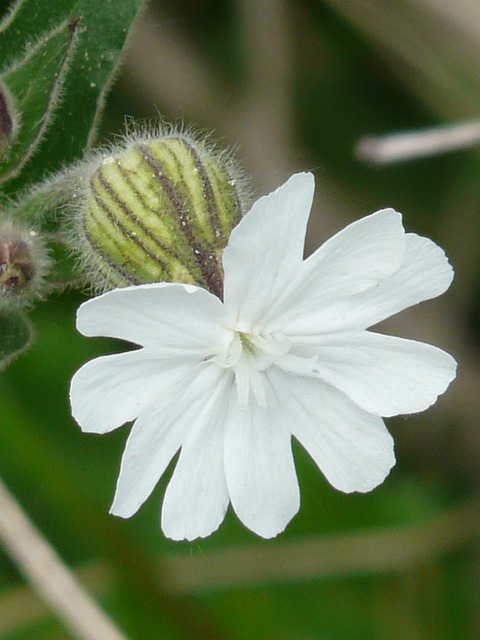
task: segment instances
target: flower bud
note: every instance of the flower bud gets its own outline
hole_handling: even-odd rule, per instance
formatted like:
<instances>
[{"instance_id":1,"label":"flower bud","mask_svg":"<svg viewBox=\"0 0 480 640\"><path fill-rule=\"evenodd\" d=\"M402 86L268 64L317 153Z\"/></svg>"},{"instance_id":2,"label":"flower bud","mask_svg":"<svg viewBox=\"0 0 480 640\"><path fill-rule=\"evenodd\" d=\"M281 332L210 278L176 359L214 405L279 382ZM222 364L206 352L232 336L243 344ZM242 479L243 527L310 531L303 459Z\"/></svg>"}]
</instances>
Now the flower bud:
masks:
<instances>
[{"instance_id":1,"label":"flower bud","mask_svg":"<svg viewBox=\"0 0 480 640\"><path fill-rule=\"evenodd\" d=\"M87 164L90 172L83 174L83 187L80 193L79 222L76 235L77 249L82 252L81 261L96 290L129 285L164 281L190 283L205 287L221 298L223 294L223 277L221 256L232 230L241 218L243 208L239 194L243 179L232 160L186 134L172 133L162 136L143 136L128 138L123 148L114 150Z\"/></svg>"},{"instance_id":2,"label":"flower bud","mask_svg":"<svg viewBox=\"0 0 480 640\"><path fill-rule=\"evenodd\" d=\"M0 307L11 306L23 306L42 293L45 287L45 277L48 270L49 263L46 246L36 232L9 220L0 222Z\"/></svg>"}]
</instances>

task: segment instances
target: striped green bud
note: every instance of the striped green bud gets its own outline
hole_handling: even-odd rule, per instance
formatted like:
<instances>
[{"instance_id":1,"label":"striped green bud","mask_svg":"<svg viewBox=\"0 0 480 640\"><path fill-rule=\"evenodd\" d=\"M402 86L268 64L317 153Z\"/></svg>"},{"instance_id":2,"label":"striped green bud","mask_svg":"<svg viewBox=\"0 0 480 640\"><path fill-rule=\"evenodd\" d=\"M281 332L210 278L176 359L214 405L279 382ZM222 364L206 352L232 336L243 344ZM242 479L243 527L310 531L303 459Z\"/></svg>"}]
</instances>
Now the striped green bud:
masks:
<instances>
[{"instance_id":1,"label":"striped green bud","mask_svg":"<svg viewBox=\"0 0 480 640\"><path fill-rule=\"evenodd\" d=\"M221 257L231 232L241 218L242 207L238 189L243 179L235 174L235 166L230 159L186 134L171 133L167 136L128 138L125 146L102 157L94 166L89 162L91 173L84 178L85 188L80 209L80 227L77 234L82 254L82 263L90 277L91 282L97 290L163 281L189 283L204 287L219 297L223 296L223 277Z\"/></svg>"}]
</instances>

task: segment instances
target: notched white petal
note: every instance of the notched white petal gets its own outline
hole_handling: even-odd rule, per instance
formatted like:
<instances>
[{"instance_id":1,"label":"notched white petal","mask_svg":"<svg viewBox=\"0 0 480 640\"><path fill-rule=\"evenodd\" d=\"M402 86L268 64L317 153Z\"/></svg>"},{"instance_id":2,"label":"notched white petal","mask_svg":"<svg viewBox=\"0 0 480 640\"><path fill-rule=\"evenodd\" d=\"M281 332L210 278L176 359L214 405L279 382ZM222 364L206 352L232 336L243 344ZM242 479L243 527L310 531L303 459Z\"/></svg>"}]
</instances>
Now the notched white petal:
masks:
<instances>
[{"instance_id":1,"label":"notched white petal","mask_svg":"<svg viewBox=\"0 0 480 640\"><path fill-rule=\"evenodd\" d=\"M456 375L456 362L449 354L431 345L415 341L369 332L348 332L319 336L316 344L310 344L304 348L308 353L313 352L319 357L316 372L320 378L344 392L348 397L365 410L385 417L422 411L431 406L446 389Z\"/></svg>"},{"instance_id":2,"label":"notched white petal","mask_svg":"<svg viewBox=\"0 0 480 640\"><path fill-rule=\"evenodd\" d=\"M206 363L189 369L188 373L175 381L168 387L159 387L157 401L147 407L139 416L133 427L124 452L114 500L110 513L126 518L132 516L148 497L173 457L181 447L191 431L196 429L210 404L209 398L215 397L215 391L220 383L223 373L218 367Z\"/></svg>"},{"instance_id":3,"label":"notched white petal","mask_svg":"<svg viewBox=\"0 0 480 640\"><path fill-rule=\"evenodd\" d=\"M96 358L82 366L72 378L70 390L71 413L84 432L106 433L137 417L143 406L151 401L158 392L157 382L161 376L158 369L158 362L142 350L135 351ZM164 365L169 370L173 363L169 362Z\"/></svg>"},{"instance_id":4,"label":"notched white petal","mask_svg":"<svg viewBox=\"0 0 480 640\"><path fill-rule=\"evenodd\" d=\"M348 399L344 394L319 380L308 378L293 377L277 370L272 370L269 376L275 389L285 425L311 456L332 486L343 492L368 492L383 482L395 462L392 437L387 430L381 418L364 411Z\"/></svg>"},{"instance_id":5,"label":"notched white petal","mask_svg":"<svg viewBox=\"0 0 480 640\"><path fill-rule=\"evenodd\" d=\"M429 239L415 234L407 234L405 258L399 270L373 288L363 293L345 300L341 300L333 306L331 316L338 330L368 328L397 313L421 302L432 299L444 293L449 287L453 279L454 273L443 250Z\"/></svg>"},{"instance_id":6,"label":"notched white petal","mask_svg":"<svg viewBox=\"0 0 480 640\"><path fill-rule=\"evenodd\" d=\"M307 222L313 199L314 187L313 176L308 173L294 174L284 185L269 195L259 199L248 213L233 231L223 255L223 262L225 274L224 298L230 321L236 322L239 329L244 325L250 328L258 321L291 279L292 272L302 264L303 256L303 248Z\"/></svg>"},{"instance_id":7,"label":"notched white petal","mask_svg":"<svg viewBox=\"0 0 480 640\"><path fill-rule=\"evenodd\" d=\"M220 324L224 318L223 305L218 298L205 290L191 285L168 283L160 283L114 290L81 304L77 314L77 329L86 336L103 336L123 339L140 345L154 348L158 351L163 349L170 357L177 353L181 355L191 352L199 352L221 340L222 330Z\"/></svg>"},{"instance_id":8,"label":"notched white petal","mask_svg":"<svg viewBox=\"0 0 480 640\"><path fill-rule=\"evenodd\" d=\"M421 302L437 297L447 290L453 280L453 270L449 263L443 250L430 240L415 234L406 234L406 248L404 260L397 271L366 291L353 295L343 295L333 296L322 304L299 305L285 313L283 318L275 320L275 328L283 321L286 333L292 340L308 338L314 340L316 336L352 330L366 329L399 312Z\"/></svg>"},{"instance_id":9,"label":"notched white petal","mask_svg":"<svg viewBox=\"0 0 480 640\"><path fill-rule=\"evenodd\" d=\"M225 475L232 505L238 517L250 530L264 538L271 538L282 532L298 510L300 502L299 491L291 448L291 435L285 428L285 424L269 383L266 379L264 383L267 405L263 407L253 401L247 408L241 406L236 396L232 395L225 439Z\"/></svg>"},{"instance_id":10,"label":"notched white petal","mask_svg":"<svg viewBox=\"0 0 480 640\"><path fill-rule=\"evenodd\" d=\"M341 291L346 289L350 294L367 289L398 270L403 261L405 252L405 233L403 227L401 214L392 209L384 209L353 222L328 240L305 261L305 273L310 274L313 270L321 280L320 286L325 290L341 287Z\"/></svg>"},{"instance_id":11,"label":"notched white petal","mask_svg":"<svg viewBox=\"0 0 480 640\"><path fill-rule=\"evenodd\" d=\"M354 222L328 240L293 273L284 289L267 311L264 317L264 329L271 331L281 331L291 334L297 324L305 327L311 319L312 328L316 325L315 316L331 306L336 300L360 294L373 288L399 269L404 259L406 243L401 214L391 209L386 209Z\"/></svg>"},{"instance_id":12,"label":"notched white petal","mask_svg":"<svg viewBox=\"0 0 480 640\"><path fill-rule=\"evenodd\" d=\"M166 491L163 504L161 522L162 530L166 536L175 540L192 540L208 536L219 527L224 518L229 502L224 470L224 437L226 416L229 395L232 389L230 376L225 375L210 398L206 398L205 403L197 417L195 424L183 443L180 455L173 474Z\"/></svg>"}]
</instances>

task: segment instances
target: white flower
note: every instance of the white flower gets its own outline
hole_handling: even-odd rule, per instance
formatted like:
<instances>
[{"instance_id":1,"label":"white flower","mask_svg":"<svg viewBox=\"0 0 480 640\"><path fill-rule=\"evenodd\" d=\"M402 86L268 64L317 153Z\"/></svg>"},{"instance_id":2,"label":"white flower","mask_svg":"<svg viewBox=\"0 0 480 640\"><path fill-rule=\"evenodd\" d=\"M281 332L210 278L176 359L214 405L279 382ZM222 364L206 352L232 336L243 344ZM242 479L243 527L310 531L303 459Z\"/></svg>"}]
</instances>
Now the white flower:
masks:
<instances>
[{"instance_id":1,"label":"white flower","mask_svg":"<svg viewBox=\"0 0 480 640\"><path fill-rule=\"evenodd\" d=\"M230 501L241 522L265 539L280 534L299 508L299 491L291 448L292 434L307 451L331 484L342 492L369 491L382 482L395 462L392 439L381 417L418 412L430 406L454 378L456 365L452 357L435 346L367 331L369 327L411 305L438 296L449 287L453 273L442 250L428 239L404 232L400 213L385 209L350 224L303 261L303 244L314 188L312 174L296 174L275 192L258 200L232 233L223 257L225 278L223 302L209 292L193 285L159 283L115 290L82 304L78 313L78 330L85 335L114 337L140 345L141 349L98 358L84 365L71 380L72 413L85 432L106 433L129 421L135 421L127 442L111 512L124 518L133 515L148 497L176 453L181 451L164 498L161 521L164 534L176 540L209 536L221 524Z\"/></svg>"}]
</instances>

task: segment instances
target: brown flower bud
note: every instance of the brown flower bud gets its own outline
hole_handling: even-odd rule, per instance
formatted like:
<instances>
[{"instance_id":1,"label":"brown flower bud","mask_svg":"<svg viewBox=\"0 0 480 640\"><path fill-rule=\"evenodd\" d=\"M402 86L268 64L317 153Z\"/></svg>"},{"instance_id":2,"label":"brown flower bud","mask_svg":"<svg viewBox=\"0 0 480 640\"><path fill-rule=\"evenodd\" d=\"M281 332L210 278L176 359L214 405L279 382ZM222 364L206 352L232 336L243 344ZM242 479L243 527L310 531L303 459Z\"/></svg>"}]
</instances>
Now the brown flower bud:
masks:
<instances>
[{"instance_id":1,"label":"brown flower bud","mask_svg":"<svg viewBox=\"0 0 480 640\"><path fill-rule=\"evenodd\" d=\"M47 272L49 263L46 247L36 232L11 221L0 221L0 307L9 306L23 306L42 293L45 288L45 276Z\"/></svg>"}]
</instances>

